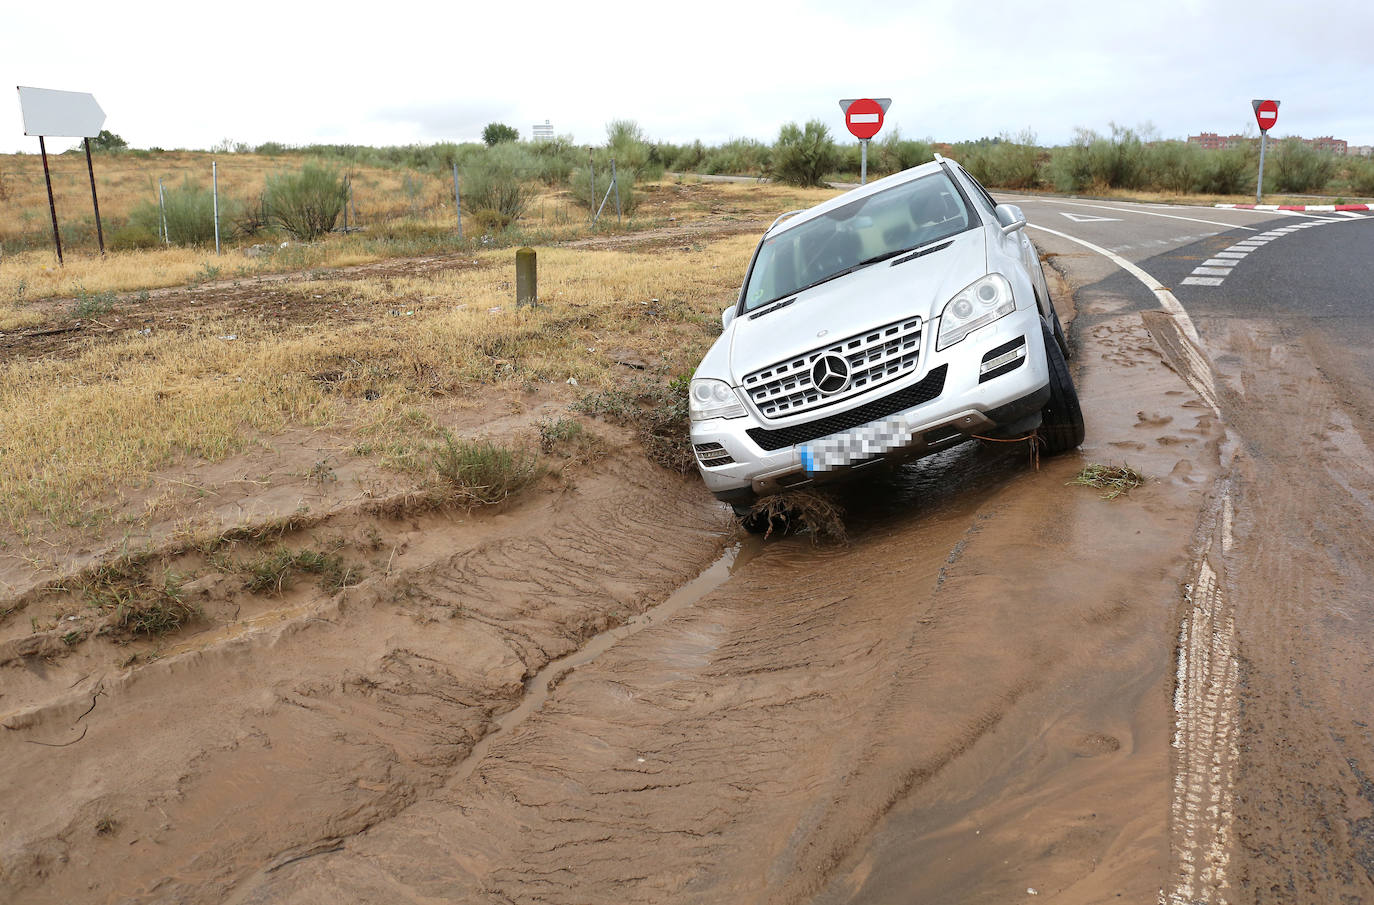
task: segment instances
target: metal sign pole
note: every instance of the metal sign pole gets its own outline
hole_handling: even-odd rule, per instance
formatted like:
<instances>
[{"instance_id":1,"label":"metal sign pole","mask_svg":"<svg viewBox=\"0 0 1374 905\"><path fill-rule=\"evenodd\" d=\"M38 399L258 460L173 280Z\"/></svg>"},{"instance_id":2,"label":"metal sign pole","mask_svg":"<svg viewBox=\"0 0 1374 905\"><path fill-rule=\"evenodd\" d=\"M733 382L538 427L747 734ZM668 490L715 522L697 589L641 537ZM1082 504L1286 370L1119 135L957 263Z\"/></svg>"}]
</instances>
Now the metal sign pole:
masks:
<instances>
[{"instance_id":1,"label":"metal sign pole","mask_svg":"<svg viewBox=\"0 0 1374 905\"><path fill-rule=\"evenodd\" d=\"M216 251L217 256L221 254L220 233L218 215L217 165L216 161L212 160L212 188L213 210Z\"/></svg>"},{"instance_id":2,"label":"metal sign pole","mask_svg":"<svg viewBox=\"0 0 1374 905\"><path fill-rule=\"evenodd\" d=\"M860 141L861 147L861 185L866 185L867 158L867 150L869 141L866 139Z\"/></svg>"},{"instance_id":3,"label":"metal sign pole","mask_svg":"<svg viewBox=\"0 0 1374 905\"><path fill-rule=\"evenodd\" d=\"M591 201L591 205L595 205L595 193L596 189L595 182L595 177L594 160L591 147L588 145L589 167L589 196ZM591 221L593 226L595 226L597 217L597 212L593 210Z\"/></svg>"},{"instance_id":4,"label":"metal sign pole","mask_svg":"<svg viewBox=\"0 0 1374 905\"><path fill-rule=\"evenodd\" d=\"M55 207L55 203L47 156L44 136L40 135L40 145L48 196L55 244L59 265L64 265L63 256Z\"/></svg>"},{"instance_id":5,"label":"metal sign pole","mask_svg":"<svg viewBox=\"0 0 1374 905\"><path fill-rule=\"evenodd\" d=\"M98 242L101 255L105 254L105 249L103 241L103 232L93 171L92 159L90 147L90 138L83 138L91 188L94 212L97 230Z\"/></svg>"},{"instance_id":6,"label":"metal sign pole","mask_svg":"<svg viewBox=\"0 0 1374 905\"><path fill-rule=\"evenodd\" d=\"M1267 139L1267 130L1261 130L1261 148L1259 162L1259 167L1257 184L1256 201L1257 204L1261 203L1262 188L1263 180L1265 154Z\"/></svg>"}]
</instances>

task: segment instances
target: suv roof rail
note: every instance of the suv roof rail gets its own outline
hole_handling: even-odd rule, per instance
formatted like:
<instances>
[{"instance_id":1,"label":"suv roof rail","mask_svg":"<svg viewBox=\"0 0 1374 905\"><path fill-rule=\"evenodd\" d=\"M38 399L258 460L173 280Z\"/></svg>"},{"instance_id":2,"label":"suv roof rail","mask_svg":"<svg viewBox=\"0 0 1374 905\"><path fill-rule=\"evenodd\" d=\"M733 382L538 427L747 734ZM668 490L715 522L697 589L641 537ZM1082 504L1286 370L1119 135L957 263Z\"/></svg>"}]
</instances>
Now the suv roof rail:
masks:
<instances>
[{"instance_id":1,"label":"suv roof rail","mask_svg":"<svg viewBox=\"0 0 1374 905\"><path fill-rule=\"evenodd\" d=\"M783 220L789 217L805 212L806 209L798 209L783 213L776 218L770 226L766 229L764 234L766 235Z\"/></svg>"},{"instance_id":2,"label":"suv roof rail","mask_svg":"<svg viewBox=\"0 0 1374 905\"><path fill-rule=\"evenodd\" d=\"M937 162L942 162L946 159L938 152L933 152L933 159Z\"/></svg>"}]
</instances>

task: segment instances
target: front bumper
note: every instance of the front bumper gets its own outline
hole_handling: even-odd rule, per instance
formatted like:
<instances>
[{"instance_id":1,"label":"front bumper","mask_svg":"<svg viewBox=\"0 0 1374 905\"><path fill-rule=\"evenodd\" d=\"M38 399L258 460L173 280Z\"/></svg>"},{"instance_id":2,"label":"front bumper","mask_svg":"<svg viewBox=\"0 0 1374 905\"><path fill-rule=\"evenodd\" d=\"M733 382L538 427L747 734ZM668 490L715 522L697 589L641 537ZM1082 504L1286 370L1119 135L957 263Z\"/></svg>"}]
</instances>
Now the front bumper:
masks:
<instances>
[{"instance_id":1,"label":"front bumper","mask_svg":"<svg viewBox=\"0 0 1374 905\"><path fill-rule=\"evenodd\" d=\"M1034 308L1014 313L938 353L931 347L916 374L855 399L844 411L764 422L752 409L745 417L694 422L690 431L705 484L718 498L735 503L815 482L845 477L865 466L887 459L921 457L977 436L1025 433L1039 425L1039 414L1049 397L1049 380L1041 323Z\"/></svg>"}]
</instances>

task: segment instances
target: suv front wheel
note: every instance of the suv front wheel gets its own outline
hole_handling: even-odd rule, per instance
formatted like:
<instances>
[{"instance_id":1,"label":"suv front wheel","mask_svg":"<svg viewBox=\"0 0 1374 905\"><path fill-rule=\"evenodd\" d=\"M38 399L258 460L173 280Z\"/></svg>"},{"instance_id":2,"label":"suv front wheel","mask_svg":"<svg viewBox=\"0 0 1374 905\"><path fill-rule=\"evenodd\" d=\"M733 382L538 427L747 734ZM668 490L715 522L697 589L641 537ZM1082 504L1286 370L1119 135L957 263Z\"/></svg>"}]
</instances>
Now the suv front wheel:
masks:
<instances>
[{"instance_id":1,"label":"suv front wheel","mask_svg":"<svg viewBox=\"0 0 1374 905\"><path fill-rule=\"evenodd\" d=\"M1076 448L1083 442L1085 435L1085 426L1078 398L1060 345L1050 328L1042 324L1043 339L1046 352L1049 375L1050 397L1042 410L1042 422L1038 434L1042 448L1048 454L1055 454Z\"/></svg>"}]
</instances>

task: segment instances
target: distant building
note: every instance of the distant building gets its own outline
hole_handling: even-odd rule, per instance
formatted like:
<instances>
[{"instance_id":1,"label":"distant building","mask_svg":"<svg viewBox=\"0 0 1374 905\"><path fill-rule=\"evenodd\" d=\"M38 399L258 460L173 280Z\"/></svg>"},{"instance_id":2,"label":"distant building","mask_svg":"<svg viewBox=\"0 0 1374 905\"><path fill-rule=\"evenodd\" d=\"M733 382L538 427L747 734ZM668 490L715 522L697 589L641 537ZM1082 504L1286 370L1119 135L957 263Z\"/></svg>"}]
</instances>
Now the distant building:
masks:
<instances>
[{"instance_id":1,"label":"distant building","mask_svg":"<svg viewBox=\"0 0 1374 905\"><path fill-rule=\"evenodd\" d=\"M1367 146L1349 146L1346 152L1348 156L1353 156L1374 157L1374 146L1365 145Z\"/></svg>"},{"instance_id":2,"label":"distant building","mask_svg":"<svg viewBox=\"0 0 1374 905\"><path fill-rule=\"evenodd\" d=\"M1257 142L1258 138L1235 134L1223 136L1216 133L1205 132L1187 137L1187 143L1196 145L1206 150L1221 150L1242 147L1249 143ZM1313 139L1301 139L1305 144L1317 150L1343 156L1348 154L1361 153L1369 157L1371 153L1367 150L1362 152L1358 149L1349 149L1346 140L1335 138L1331 136L1324 136Z\"/></svg>"},{"instance_id":3,"label":"distant building","mask_svg":"<svg viewBox=\"0 0 1374 905\"><path fill-rule=\"evenodd\" d=\"M1224 150L1243 146L1247 142L1253 140L1241 135L1232 135L1222 136L1216 133L1205 132L1198 135L1188 136L1187 143L1198 145L1205 150Z\"/></svg>"},{"instance_id":4,"label":"distant building","mask_svg":"<svg viewBox=\"0 0 1374 905\"><path fill-rule=\"evenodd\" d=\"M1303 141L1317 150L1326 151L1340 155L1347 155L1347 142L1341 139L1337 139L1330 136L1325 136L1310 140Z\"/></svg>"},{"instance_id":5,"label":"distant building","mask_svg":"<svg viewBox=\"0 0 1374 905\"><path fill-rule=\"evenodd\" d=\"M532 137L534 141L541 141L552 140L554 136L554 130L550 123L550 121L546 119L543 124L536 124L532 126Z\"/></svg>"}]
</instances>

